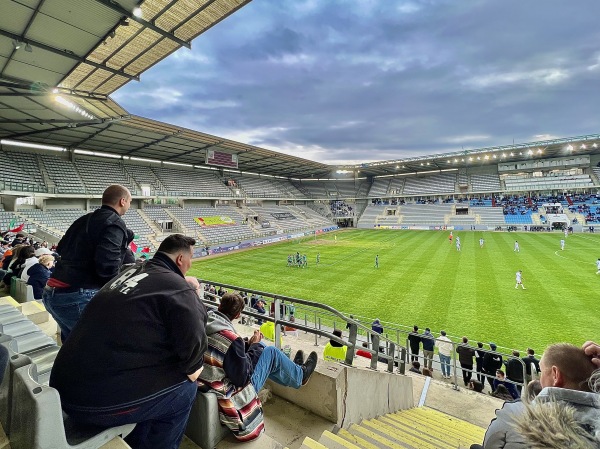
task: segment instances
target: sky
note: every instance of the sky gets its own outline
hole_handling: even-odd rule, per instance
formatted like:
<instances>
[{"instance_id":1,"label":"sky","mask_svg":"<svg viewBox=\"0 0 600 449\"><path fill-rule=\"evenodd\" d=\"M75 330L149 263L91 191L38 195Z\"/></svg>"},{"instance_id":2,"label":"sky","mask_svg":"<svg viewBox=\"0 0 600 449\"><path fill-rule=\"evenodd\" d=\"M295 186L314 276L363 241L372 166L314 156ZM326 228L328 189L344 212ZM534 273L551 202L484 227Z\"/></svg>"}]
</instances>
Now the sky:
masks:
<instances>
[{"instance_id":1,"label":"sky","mask_svg":"<svg viewBox=\"0 0 600 449\"><path fill-rule=\"evenodd\" d=\"M357 163L391 159L598 133L598 111L600 107L600 1L520 0L255 0L193 41L191 51L184 47L141 75L141 82L131 82L112 95L130 113L250 144L330 164Z\"/></svg>"}]
</instances>

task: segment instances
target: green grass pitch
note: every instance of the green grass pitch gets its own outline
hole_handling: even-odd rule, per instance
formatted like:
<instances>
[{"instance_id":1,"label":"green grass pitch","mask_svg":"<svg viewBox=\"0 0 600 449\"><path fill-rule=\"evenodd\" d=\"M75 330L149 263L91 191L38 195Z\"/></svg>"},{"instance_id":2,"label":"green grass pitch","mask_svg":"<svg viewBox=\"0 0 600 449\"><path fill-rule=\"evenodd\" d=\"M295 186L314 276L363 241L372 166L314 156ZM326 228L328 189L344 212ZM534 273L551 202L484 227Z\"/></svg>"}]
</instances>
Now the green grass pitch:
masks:
<instances>
[{"instance_id":1,"label":"green grass pitch","mask_svg":"<svg viewBox=\"0 0 600 449\"><path fill-rule=\"evenodd\" d=\"M336 233L274 245L195 262L189 274L206 279L325 303L341 311L409 326L430 327L436 335L442 329L455 336L467 335L472 340L493 341L502 346L523 350L530 345L540 353L547 344L562 341L581 344L586 340L597 338L597 323L600 301L598 290L600 275L596 275L595 261L600 255L600 236L576 234L567 237L565 251L560 250L561 233L453 232L461 238L462 250L457 252L454 242L450 245L447 231L407 231L350 230ZM309 267L305 269L287 267L287 255L297 251L307 255ZM515 272L522 269L525 290L515 288ZM515 239L519 241L521 252L513 251ZM375 254L379 254L379 268L374 268ZM479 247L479 237L485 238L484 248ZM315 265L317 252L320 252L320 265Z\"/></svg>"}]
</instances>

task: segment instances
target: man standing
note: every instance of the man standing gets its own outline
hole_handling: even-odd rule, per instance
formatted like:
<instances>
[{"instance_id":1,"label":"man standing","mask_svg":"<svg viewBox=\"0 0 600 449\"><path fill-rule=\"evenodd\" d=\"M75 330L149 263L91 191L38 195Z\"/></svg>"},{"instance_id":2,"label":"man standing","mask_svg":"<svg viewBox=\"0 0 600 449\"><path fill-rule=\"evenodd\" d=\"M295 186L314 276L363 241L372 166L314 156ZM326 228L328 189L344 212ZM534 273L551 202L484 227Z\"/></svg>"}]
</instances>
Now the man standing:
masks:
<instances>
[{"instance_id":1,"label":"man standing","mask_svg":"<svg viewBox=\"0 0 600 449\"><path fill-rule=\"evenodd\" d=\"M128 244L128 231L122 217L131 205L131 194L125 187L118 185L111 185L104 192L102 198L102 207L77 219L69 228L59 243L57 250L61 257L56 266L52 276L49 280L43 294L43 301L46 308L59 325L63 341L67 339L89 301L103 285L117 275L125 257Z\"/></svg>"},{"instance_id":2,"label":"man standing","mask_svg":"<svg viewBox=\"0 0 600 449\"><path fill-rule=\"evenodd\" d=\"M515 241L514 246L514 252L520 252L520 249L518 241Z\"/></svg>"},{"instance_id":3,"label":"man standing","mask_svg":"<svg viewBox=\"0 0 600 449\"><path fill-rule=\"evenodd\" d=\"M482 238L479 239L480 247L481 248L483 248L484 244L484 239Z\"/></svg>"},{"instance_id":4,"label":"man standing","mask_svg":"<svg viewBox=\"0 0 600 449\"><path fill-rule=\"evenodd\" d=\"M452 349L452 343L450 339L446 336L446 332L442 330L439 337L436 340L436 345L438 348L438 352L440 360L442 375L443 379L450 379L451 375L450 361L451 357Z\"/></svg>"},{"instance_id":5,"label":"man standing","mask_svg":"<svg viewBox=\"0 0 600 449\"><path fill-rule=\"evenodd\" d=\"M539 359L535 358L535 351L531 348L527 348L527 356L522 359L525 364L526 370L527 379L527 383L531 381L532 377L531 364L533 364L535 369L537 373L540 373Z\"/></svg>"},{"instance_id":6,"label":"man standing","mask_svg":"<svg viewBox=\"0 0 600 449\"><path fill-rule=\"evenodd\" d=\"M87 305L86 310L59 352L51 372L50 385L59 391L63 410L76 422L100 426L114 426L137 422L136 428L125 440L134 449L175 449L179 447L197 391L196 381L202 369L206 343L205 328L207 313L197 294L198 282L192 288L184 276L191 266L195 240L175 233L164 240L153 258L143 265L136 264L125 270L113 281L105 285Z\"/></svg>"},{"instance_id":7,"label":"man standing","mask_svg":"<svg viewBox=\"0 0 600 449\"><path fill-rule=\"evenodd\" d=\"M378 253L375 258L375 268L379 268L379 262Z\"/></svg>"},{"instance_id":8,"label":"man standing","mask_svg":"<svg viewBox=\"0 0 600 449\"><path fill-rule=\"evenodd\" d=\"M427 369L432 370L433 356L434 355L435 337L430 333L430 328L426 328L421 338L423 348L424 360L424 368L429 368Z\"/></svg>"},{"instance_id":9,"label":"man standing","mask_svg":"<svg viewBox=\"0 0 600 449\"><path fill-rule=\"evenodd\" d=\"M421 336L419 335L418 330L419 329L417 325L415 325L412 332L408 336L409 343L411 355L411 361L418 361L419 356L419 352L421 340Z\"/></svg>"},{"instance_id":10,"label":"man standing","mask_svg":"<svg viewBox=\"0 0 600 449\"><path fill-rule=\"evenodd\" d=\"M600 274L600 258L598 259L597 260L596 264L597 266L597 273L595 274Z\"/></svg>"},{"instance_id":11,"label":"man standing","mask_svg":"<svg viewBox=\"0 0 600 449\"><path fill-rule=\"evenodd\" d=\"M456 247L457 251L461 251L461 244L459 236L457 236L456 239Z\"/></svg>"},{"instance_id":12,"label":"man standing","mask_svg":"<svg viewBox=\"0 0 600 449\"><path fill-rule=\"evenodd\" d=\"M521 363L520 354L518 351L514 350L513 349L512 354L514 358L509 359L506 363L506 378L511 381L520 384L524 383L523 370L523 364ZM522 390L522 385L516 385L520 397Z\"/></svg>"},{"instance_id":13,"label":"man standing","mask_svg":"<svg viewBox=\"0 0 600 449\"><path fill-rule=\"evenodd\" d=\"M473 366L473 358L475 354L475 350L470 346L468 344L468 338L465 336L463 336L461 344L457 346L456 351L459 355L459 362L461 366L462 370L463 379L465 387L468 386L472 376Z\"/></svg>"},{"instance_id":14,"label":"man standing","mask_svg":"<svg viewBox=\"0 0 600 449\"><path fill-rule=\"evenodd\" d=\"M564 250L565 245L565 241L566 240L562 239L560 241L561 250Z\"/></svg>"},{"instance_id":15,"label":"man standing","mask_svg":"<svg viewBox=\"0 0 600 449\"><path fill-rule=\"evenodd\" d=\"M522 281L522 270L518 270L520 271L516 272L516 284L515 289L518 289L518 286L521 285L522 289L526 289L525 288Z\"/></svg>"},{"instance_id":16,"label":"man standing","mask_svg":"<svg viewBox=\"0 0 600 449\"><path fill-rule=\"evenodd\" d=\"M316 264L317 266L320 262L320 254L318 251L316 258Z\"/></svg>"},{"instance_id":17,"label":"man standing","mask_svg":"<svg viewBox=\"0 0 600 449\"><path fill-rule=\"evenodd\" d=\"M215 392L218 398L221 422L229 428L239 441L249 441L258 438L264 430L262 407L257 394L262 388L267 379L297 389L306 384L314 371L317 363L317 354L313 350L305 362L302 350L298 351L293 362L279 349L274 346L267 346L261 342L262 335L257 329L247 343L236 333L232 321L240 317L245 304L241 297L234 293L227 293L222 297L218 310L209 312L208 323L206 327L208 348L204 356L204 369L199 377L198 382L202 388Z\"/></svg>"},{"instance_id":18,"label":"man standing","mask_svg":"<svg viewBox=\"0 0 600 449\"><path fill-rule=\"evenodd\" d=\"M493 392L494 389L493 382L496 374L496 371L502 368L503 362L503 357L499 354L495 354L491 352L487 352L484 356L482 368L482 372L487 375L487 380ZM489 343L490 350L495 352L497 348L496 343Z\"/></svg>"}]
</instances>

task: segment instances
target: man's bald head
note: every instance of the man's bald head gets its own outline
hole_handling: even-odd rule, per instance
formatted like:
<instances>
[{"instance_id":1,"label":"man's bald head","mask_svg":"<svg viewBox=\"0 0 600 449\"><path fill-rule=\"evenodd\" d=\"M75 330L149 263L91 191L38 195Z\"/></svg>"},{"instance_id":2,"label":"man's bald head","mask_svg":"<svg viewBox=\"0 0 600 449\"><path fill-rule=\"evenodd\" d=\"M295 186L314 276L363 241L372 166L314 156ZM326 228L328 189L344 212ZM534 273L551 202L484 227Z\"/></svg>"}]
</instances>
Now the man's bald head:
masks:
<instances>
[{"instance_id":1,"label":"man's bald head","mask_svg":"<svg viewBox=\"0 0 600 449\"><path fill-rule=\"evenodd\" d=\"M131 194L127 188L123 186L115 184L110 186L103 191L102 201L102 205L106 205L111 207L116 210L119 215L124 215L130 207L131 201Z\"/></svg>"},{"instance_id":2,"label":"man's bald head","mask_svg":"<svg viewBox=\"0 0 600 449\"><path fill-rule=\"evenodd\" d=\"M590 391L588 382L592 374L597 367L592 363L591 358L587 356L582 348L566 343L560 343L549 346L544 353L540 365L541 370L540 381L543 387L547 387L551 386L583 391Z\"/></svg>"}]
</instances>

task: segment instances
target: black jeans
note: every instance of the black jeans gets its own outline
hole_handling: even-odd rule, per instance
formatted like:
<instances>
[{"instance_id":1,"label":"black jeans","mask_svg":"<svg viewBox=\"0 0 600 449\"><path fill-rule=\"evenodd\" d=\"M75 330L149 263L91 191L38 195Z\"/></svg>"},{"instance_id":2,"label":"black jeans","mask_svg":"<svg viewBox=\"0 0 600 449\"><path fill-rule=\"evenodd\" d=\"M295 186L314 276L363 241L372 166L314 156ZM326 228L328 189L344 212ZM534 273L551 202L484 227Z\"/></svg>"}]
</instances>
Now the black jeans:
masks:
<instances>
[{"instance_id":1,"label":"black jeans","mask_svg":"<svg viewBox=\"0 0 600 449\"><path fill-rule=\"evenodd\" d=\"M462 372L464 384L466 386L468 385L472 377L472 375L473 365L469 365L461 363Z\"/></svg>"}]
</instances>

